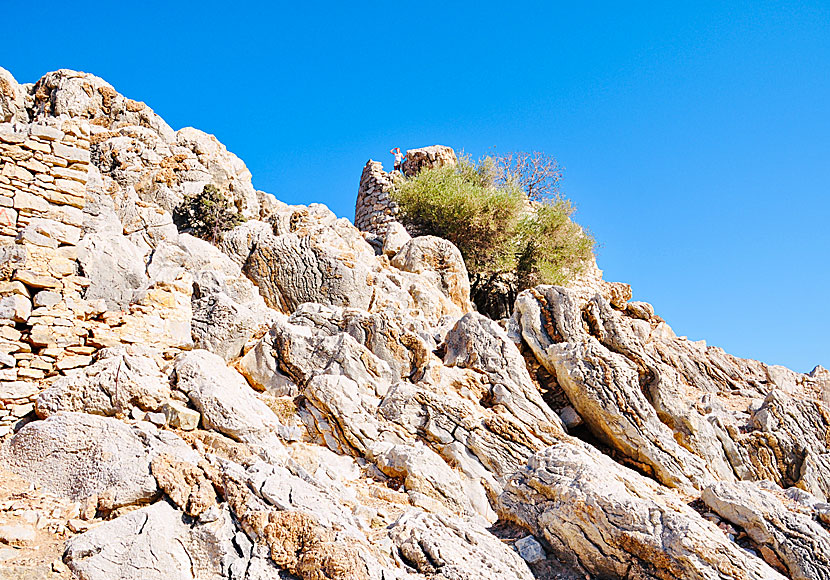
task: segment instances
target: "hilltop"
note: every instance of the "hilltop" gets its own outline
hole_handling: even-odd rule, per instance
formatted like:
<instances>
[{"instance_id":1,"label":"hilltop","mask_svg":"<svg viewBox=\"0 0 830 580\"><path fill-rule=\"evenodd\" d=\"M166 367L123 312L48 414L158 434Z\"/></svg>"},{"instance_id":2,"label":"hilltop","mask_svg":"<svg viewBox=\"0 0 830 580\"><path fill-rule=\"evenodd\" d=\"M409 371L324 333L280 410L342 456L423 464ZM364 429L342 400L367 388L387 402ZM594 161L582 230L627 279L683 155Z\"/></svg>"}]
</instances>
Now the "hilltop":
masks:
<instances>
[{"instance_id":1,"label":"hilltop","mask_svg":"<svg viewBox=\"0 0 830 580\"><path fill-rule=\"evenodd\" d=\"M33 84L21 84L0 68L0 466L5 472L0 495L0 578L163 579L345 579L718 578L723 579L830 578L830 440L829 373L818 366L810 375L735 357L716 347L678 337L649 303L633 301L627 284L605 281L595 263L568 286L541 285L518 294L510 317L495 321L474 311L467 268L458 249L445 239L406 232L388 195L391 178L377 162L368 162L359 181L356 226L319 204L288 205L254 188L246 164L210 135L194 128L173 129L145 103L130 100L97 76L66 70L50 72ZM210 242L190 234L174 217L186 201L211 188L223 192L241 222ZM449 148L431 147L408 152L416 171L455 159Z\"/></svg>"}]
</instances>

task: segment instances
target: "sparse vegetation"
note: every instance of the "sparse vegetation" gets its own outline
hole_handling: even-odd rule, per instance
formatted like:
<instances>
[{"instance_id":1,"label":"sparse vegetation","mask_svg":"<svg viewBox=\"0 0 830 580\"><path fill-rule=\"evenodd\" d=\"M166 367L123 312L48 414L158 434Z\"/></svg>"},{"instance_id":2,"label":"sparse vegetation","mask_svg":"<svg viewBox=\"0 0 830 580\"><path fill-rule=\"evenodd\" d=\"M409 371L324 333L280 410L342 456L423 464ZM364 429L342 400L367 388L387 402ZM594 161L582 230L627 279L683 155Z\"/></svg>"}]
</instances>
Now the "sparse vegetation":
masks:
<instances>
[{"instance_id":1,"label":"sparse vegetation","mask_svg":"<svg viewBox=\"0 0 830 580\"><path fill-rule=\"evenodd\" d=\"M487 157L476 163L463 157L455 168L447 166L426 170L411 178L396 180L392 194L402 211L402 220L409 226L424 234L436 235L452 241L461 251L470 274L472 298L481 312L495 318L509 315L517 292L541 283L562 284L578 273L592 255L594 243L592 237L569 219L575 209L569 201L561 197L558 188L561 172L555 160L539 153L520 153L499 157Z\"/></svg>"},{"instance_id":2,"label":"sparse vegetation","mask_svg":"<svg viewBox=\"0 0 830 580\"><path fill-rule=\"evenodd\" d=\"M201 193L186 196L184 200L174 212L174 222L180 231L186 232L216 244L222 233L231 229L243 223L245 219L228 195L212 184L207 184Z\"/></svg>"}]
</instances>

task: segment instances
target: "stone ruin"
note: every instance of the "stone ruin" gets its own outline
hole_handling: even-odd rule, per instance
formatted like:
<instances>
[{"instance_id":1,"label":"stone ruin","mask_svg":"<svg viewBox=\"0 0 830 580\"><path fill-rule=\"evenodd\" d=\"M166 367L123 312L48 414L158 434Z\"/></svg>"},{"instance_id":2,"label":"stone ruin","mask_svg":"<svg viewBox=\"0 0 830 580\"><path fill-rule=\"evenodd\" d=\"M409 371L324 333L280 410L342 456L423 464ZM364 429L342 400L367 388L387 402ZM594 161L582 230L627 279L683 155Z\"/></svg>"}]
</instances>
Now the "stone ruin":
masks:
<instances>
[{"instance_id":1,"label":"stone ruin","mask_svg":"<svg viewBox=\"0 0 830 580\"><path fill-rule=\"evenodd\" d=\"M397 204L391 199L390 194L393 181L393 173L384 172L382 162L369 160L365 166L361 175L355 211L355 226L362 231L381 236L385 235L389 222L394 221L399 211ZM452 148L439 145L407 150L402 169L405 176L414 176L425 168L439 167L448 164L457 164L457 157Z\"/></svg>"}]
</instances>

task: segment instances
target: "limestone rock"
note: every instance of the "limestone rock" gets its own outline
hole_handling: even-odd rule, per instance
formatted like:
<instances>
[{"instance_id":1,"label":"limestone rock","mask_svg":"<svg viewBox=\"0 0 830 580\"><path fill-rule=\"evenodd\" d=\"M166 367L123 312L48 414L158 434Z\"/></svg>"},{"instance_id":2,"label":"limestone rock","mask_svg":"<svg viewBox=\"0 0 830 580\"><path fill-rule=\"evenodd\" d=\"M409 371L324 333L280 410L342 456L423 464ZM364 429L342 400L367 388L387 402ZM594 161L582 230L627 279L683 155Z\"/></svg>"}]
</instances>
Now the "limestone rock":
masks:
<instances>
[{"instance_id":1,"label":"limestone rock","mask_svg":"<svg viewBox=\"0 0 830 580\"><path fill-rule=\"evenodd\" d=\"M266 453L281 455L283 446L280 440L280 436L290 439L295 438L291 430L283 426L271 410L258 398L239 373L227 367L220 357L203 350L195 350L182 355L177 359L175 367L177 388L185 393L201 414L204 428L214 429L236 440L262 447Z\"/></svg>"},{"instance_id":2,"label":"limestone rock","mask_svg":"<svg viewBox=\"0 0 830 580\"><path fill-rule=\"evenodd\" d=\"M741 527L762 549L762 556L769 550L777 557L767 561L772 565L785 566L783 572L793 580L824 580L830 577L830 533L811 517L811 510L805 510L784 496L783 490L773 491L775 486L766 487L757 482L718 482L704 489L701 497L708 507L733 524Z\"/></svg>"},{"instance_id":3,"label":"limestone rock","mask_svg":"<svg viewBox=\"0 0 830 580\"><path fill-rule=\"evenodd\" d=\"M421 236L412 239L404 244L402 248L391 260L392 265L404 271L419 274L424 278L434 279L433 284L438 288L455 304L465 313L472 309L469 302L470 290L469 279L463 259L457 248L449 241L433 236Z\"/></svg>"},{"instance_id":4,"label":"limestone rock","mask_svg":"<svg viewBox=\"0 0 830 580\"><path fill-rule=\"evenodd\" d=\"M564 289L553 286L543 286L520 294L517 300L514 319L522 337L545 368L554 375L574 408L594 433L637 463L653 471L658 479L667 485L684 488L699 487L712 479L704 462L677 443L671 430L661 422L656 411L642 391L637 366L624 356L607 348L583 328L583 316L575 297Z\"/></svg>"},{"instance_id":5,"label":"limestone rock","mask_svg":"<svg viewBox=\"0 0 830 580\"><path fill-rule=\"evenodd\" d=\"M460 319L446 337L444 345L446 352L443 359L446 365L473 369L486 375L489 383L491 404L501 405L520 422L527 425L537 433L547 432L549 438L564 434L563 426L559 418L542 399L541 394L530 378L522 355L497 323L477 313L469 313Z\"/></svg>"},{"instance_id":6,"label":"limestone rock","mask_svg":"<svg viewBox=\"0 0 830 580\"><path fill-rule=\"evenodd\" d=\"M0 319L6 319L15 322L25 323L31 314L32 306L31 302L25 297L18 294L14 294L8 296L0 297Z\"/></svg>"},{"instance_id":7,"label":"limestone rock","mask_svg":"<svg viewBox=\"0 0 830 580\"><path fill-rule=\"evenodd\" d=\"M163 403L171 395L168 382L149 352L142 352L138 349L127 350L121 347L100 350L97 362L56 380L50 388L40 393L37 399L37 409L39 417L46 417L61 411L74 411L109 416L120 414L124 416L135 406L145 411L158 411Z\"/></svg>"},{"instance_id":8,"label":"limestone rock","mask_svg":"<svg viewBox=\"0 0 830 580\"><path fill-rule=\"evenodd\" d=\"M190 516L197 517L209 509L216 505L216 493L212 485L201 469L190 463L179 460L168 454L161 454L155 458L151 464L151 470L158 483L159 487L169 496L172 502Z\"/></svg>"},{"instance_id":9,"label":"limestone rock","mask_svg":"<svg viewBox=\"0 0 830 580\"><path fill-rule=\"evenodd\" d=\"M185 431L191 431L197 428L201 417L198 411L188 408L181 403L174 401L165 404L162 410L164 414L166 423L169 427L181 429Z\"/></svg>"},{"instance_id":10,"label":"limestone rock","mask_svg":"<svg viewBox=\"0 0 830 580\"><path fill-rule=\"evenodd\" d=\"M403 171L405 175L410 176L416 175L425 168L431 168L440 167L446 165L454 165L458 162L454 151L450 147L438 145L434 145L428 147L406 150L406 159L403 165Z\"/></svg>"},{"instance_id":11,"label":"limestone rock","mask_svg":"<svg viewBox=\"0 0 830 580\"><path fill-rule=\"evenodd\" d=\"M79 244L78 258L84 273L91 282L84 297L89 300L104 299L109 309L118 310L123 309L132 302L134 292L147 283L148 279L145 270L144 257L138 248L124 236L105 237L87 236Z\"/></svg>"},{"instance_id":12,"label":"limestone rock","mask_svg":"<svg viewBox=\"0 0 830 580\"><path fill-rule=\"evenodd\" d=\"M368 285L369 271L364 262L355 261L348 264L338 258L337 254L310 235L298 235L292 232L276 237L264 238L247 259L244 271L259 286L268 305L284 312L293 312L301 303L312 302L368 309L372 296L372 288Z\"/></svg>"},{"instance_id":13,"label":"limestone rock","mask_svg":"<svg viewBox=\"0 0 830 580\"><path fill-rule=\"evenodd\" d=\"M382 247L382 252L391 258L399 252L412 238L402 224L396 221L388 222L387 228Z\"/></svg>"},{"instance_id":14,"label":"limestone rock","mask_svg":"<svg viewBox=\"0 0 830 580\"><path fill-rule=\"evenodd\" d=\"M388 533L399 550L403 560L420 572L431 578L459 580L488 579L497 580L505 578L531 580L534 576L519 556L482 528L471 522L465 522L445 516L430 514L411 509L405 513L388 528Z\"/></svg>"},{"instance_id":15,"label":"limestone rock","mask_svg":"<svg viewBox=\"0 0 830 580\"><path fill-rule=\"evenodd\" d=\"M742 463L750 473L754 473L759 478L769 479L784 487L797 486L825 501L830 497L830 450L827 443L830 432L830 411L814 401L798 400L780 390L774 390L765 399L762 404L750 417L744 433L735 433L734 438Z\"/></svg>"},{"instance_id":16,"label":"limestone rock","mask_svg":"<svg viewBox=\"0 0 830 580\"><path fill-rule=\"evenodd\" d=\"M193 458L193 453L187 445L174 435L157 431L149 425L132 427L116 419L78 413L60 412L44 420L29 423L11 438L4 450L4 457L11 470L59 495L75 500L97 497L100 510L108 511L123 506L146 502L158 496L158 487L150 472L150 463L155 455L164 452L185 458Z\"/></svg>"},{"instance_id":17,"label":"limestone rock","mask_svg":"<svg viewBox=\"0 0 830 580\"><path fill-rule=\"evenodd\" d=\"M780 579L784 577L728 540L718 528L698 515L672 492L617 464L609 458L586 446L563 442L537 453L513 478L499 499L499 506L502 517L525 527L544 541L562 561L583 572L601 577L673 578Z\"/></svg>"},{"instance_id":18,"label":"limestone rock","mask_svg":"<svg viewBox=\"0 0 830 580\"><path fill-rule=\"evenodd\" d=\"M155 133L168 140L172 140L174 135L172 129L146 105L127 99L118 93L102 79L90 74L63 69L45 74L33 87L35 118L41 119L64 114L76 118L92 118L106 120L109 126L114 127L119 124L148 127Z\"/></svg>"},{"instance_id":19,"label":"limestone rock","mask_svg":"<svg viewBox=\"0 0 830 580\"><path fill-rule=\"evenodd\" d=\"M36 538L36 533L34 527L18 524L16 525L0 525L0 542L4 543L10 546L21 547L33 544Z\"/></svg>"},{"instance_id":20,"label":"limestone rock","mask_svg":"<svg viewBox=\"0 0 830 580\"><path fill-rule=\"evenodd\" d=\"M72 571L82 580L109 580L115 578L127 580L219 580L228 577L228 569L240 559L243 571L248 559L239 556L233 544L233 538L236 531L227 512L218 510L214 520L195 522L165 502L161 501L106 522L71 539L67 544L64 560Z\"/></svg>"},{"instance_id":21,"label":"limestone rock","mask_svg":"<svg viewBox=\"0 0 830 580\"><path fill-rule=\"evenodd\" d=\"M28 115L25 108L24 92L13 77L6 69L0 68L0 122L4 123L13 121L28 122Z\"/></svg>"}]
</instances>

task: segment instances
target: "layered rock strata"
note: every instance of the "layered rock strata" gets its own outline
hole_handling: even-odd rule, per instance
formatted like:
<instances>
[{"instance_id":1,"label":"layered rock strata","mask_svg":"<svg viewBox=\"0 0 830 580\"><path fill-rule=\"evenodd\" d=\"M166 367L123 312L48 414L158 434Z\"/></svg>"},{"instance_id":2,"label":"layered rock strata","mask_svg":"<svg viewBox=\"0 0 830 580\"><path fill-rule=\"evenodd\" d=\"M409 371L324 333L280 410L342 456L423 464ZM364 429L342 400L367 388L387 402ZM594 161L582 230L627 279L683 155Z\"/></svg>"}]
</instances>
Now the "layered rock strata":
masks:
<instances>
[{"instance_id":1,"label":"layered rock strata","mask_svg":"<svg viewBox=\"0 0 830 580\"><path fill-rule=\"evenodd\" d=\"M409 235L396 221L387 196L392 177L371 161L363 172L355 227L321 205L289 206L253 188L245 165L211 136L190 128L174 131L146 105L124 97L97 76L63 70L48 74L33 85L21 85L0 68L0 265L0 465L23 477L57 506L43 513L23 495L0 503L0 541L37 542L39 525L66 541L64 557L45 571L23 558L14 573L71 575L83 579L323 579L672 578L825 578L828 559L830 419L823 368L806 375L733 356L675 335L648 303L632 302L629 286L605 282L595 267L569 287L541 286L518 295L511 320L493 321L473 311L467 270L457 248L442 238ZM216 246L176 230L171 213L183 199L209 183L230 195L248 221L223 235ZM405 172L456 161L448 147L410 150ZM1 563L25 548L0 548Z\"/></svg>"}]
</instances>

